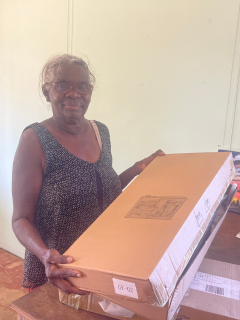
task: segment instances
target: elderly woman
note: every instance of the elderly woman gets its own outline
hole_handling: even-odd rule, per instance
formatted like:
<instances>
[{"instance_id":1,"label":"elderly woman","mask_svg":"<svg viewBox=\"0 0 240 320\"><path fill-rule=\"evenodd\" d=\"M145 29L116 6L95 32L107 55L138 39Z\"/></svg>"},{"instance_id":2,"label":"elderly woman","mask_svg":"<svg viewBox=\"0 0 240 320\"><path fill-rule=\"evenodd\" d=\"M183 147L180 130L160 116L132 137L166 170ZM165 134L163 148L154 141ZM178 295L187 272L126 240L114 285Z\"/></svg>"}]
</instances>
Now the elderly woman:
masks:
<instances>
[{"instance_id":1,"label":"elderly woman","mask_svg":"<svg viewBox=\"0 0 240 320\"><path fill-rule=\"evenodd\" d=\"M118 176L112 167L111 147L108 129L105 125L97 121L89 121L85 117L91 98L94 82L94 78L87 65L82 59L69 55L63 55L52 58L47 62L42 71L42 91L47 101L51 103L53 115L52 117L40 123L35 123L27 127L22 134L14 160L13 171L13 198L14 208L12 224L14 232L19 240L26 248L23 287L33 289L49 281L66 293L85 294L71 285L65 278L70 277L82 277L79 271L58 268L56 263L72 263L73 257L62 255L71 245L118 196L126 185L136 176L158 155L165 155L160 150L144 160L138 162Z\"/></svg>"}]
</instances>

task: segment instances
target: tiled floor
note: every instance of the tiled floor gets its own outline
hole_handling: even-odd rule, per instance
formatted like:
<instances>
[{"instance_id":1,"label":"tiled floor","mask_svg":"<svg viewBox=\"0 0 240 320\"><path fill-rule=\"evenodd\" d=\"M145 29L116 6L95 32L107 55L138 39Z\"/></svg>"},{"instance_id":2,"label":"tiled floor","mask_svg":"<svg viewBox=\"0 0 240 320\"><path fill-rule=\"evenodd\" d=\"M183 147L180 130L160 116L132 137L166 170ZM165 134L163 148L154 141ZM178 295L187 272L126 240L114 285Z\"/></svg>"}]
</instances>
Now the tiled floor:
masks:
<instances>
[{"instance_id":1,"label":"tiled floor","mask_svg":"<svg viewBox=\"0 0 240 320\"><path fill-rule=\"evenodd\" d=\"M15 300L27 293L28 293L28 290L21 287L21 283L23 271L23 260L16 256L0 248L0 320L16 320L17 316L15 312L10 309L10 303Z\"/></svg>"}]
</instances>

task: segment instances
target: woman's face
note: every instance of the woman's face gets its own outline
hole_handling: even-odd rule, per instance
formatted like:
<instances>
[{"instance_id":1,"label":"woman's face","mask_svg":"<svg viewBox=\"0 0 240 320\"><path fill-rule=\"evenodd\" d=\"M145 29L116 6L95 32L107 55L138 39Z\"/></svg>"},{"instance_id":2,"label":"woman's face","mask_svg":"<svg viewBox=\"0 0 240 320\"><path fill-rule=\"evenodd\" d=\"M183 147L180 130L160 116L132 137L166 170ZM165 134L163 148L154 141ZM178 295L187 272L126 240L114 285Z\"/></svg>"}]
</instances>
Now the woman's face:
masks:
<instances>
[{"instance_id":1,"label":"woman's face","mask_svg":"<svg viewBox=\"0 0 240 320\"><path fill-rule=\"evenodd\" d=\"M91 100L91 96L92 92L85 94L81 94L76 91L76 87L73 87L71 91L67 93L61 93L57 91L56 87L51 83L48 90L45 94L47 101L51 102L52 109L54 117L61 118L62 121L70 122L75 121L73 122L79 121L82 117L83 119L88 107ZM72 85L78 85L82 83L89 83L89 78L88 74L84 68L76 63L71 63L73 64L63 66L60 77L56 79L53 79L53 82L66 82Z\"/></svg>"}]
</instances>

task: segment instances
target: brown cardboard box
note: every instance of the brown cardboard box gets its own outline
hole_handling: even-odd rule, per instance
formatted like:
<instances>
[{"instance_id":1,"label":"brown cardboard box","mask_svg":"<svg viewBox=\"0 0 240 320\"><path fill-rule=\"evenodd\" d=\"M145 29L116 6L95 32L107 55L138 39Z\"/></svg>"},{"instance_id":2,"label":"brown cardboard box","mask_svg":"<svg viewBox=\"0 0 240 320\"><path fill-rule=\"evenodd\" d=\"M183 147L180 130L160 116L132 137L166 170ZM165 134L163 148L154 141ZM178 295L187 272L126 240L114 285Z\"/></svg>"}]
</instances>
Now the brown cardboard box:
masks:
<instances>
[{"instance_id":1,"label":"brown cardboard box","mask_svg":"<svg viewBox=\"0 0 240 320\"><path fill-rule=\"evenodd\" d=\"M126 300L113 297L99 296L92 293L88 296L69 295L65 294L59 290L59 298L61 302L77 309L83 309L88 311L113 317L122 320L126 320L130 318L133 320L142 320L147 318L153 320L167 319L170 320L174 317L179 305L191 282L191 280L195 274L212 241L215 236L225 217L228 209L236 190L235 186L232 186L226 193L223 199L214 214L203 237L199 243L193 255L176 288L170 303L170 301L162 308L135 301ZM108 308L105 313L101 307L100 308L99 301L108 304L112 301L115 305L123 307L134 312L132 314L128 314L128 318L124 317L125 313L123 314L119 307L114 309L114 313ZM145 316L145 318L140 316L140 315Z\"/></svg>"},{"instance_id":2,"label":"brown cardboard box","mask_svg":"<svg viewBox=\"0 0 240 320\"><path fill-rule=\"evenodd\" d=\"M177 318L179 320L221 320L240 319L240 266L233 264L208 259L204 259L189 288L182 302Z\"/></svg>"},{"instance_id":3,"label":"brown cardboard box","mask_svg":"<svg viewBox=\"0 0 240 320\"><path fill-rule=\"evenodd\" d=\"M120 311L119 310L119 306L115 305L109 310L108 304L110 304L105 299L96 295L92 293L88 295L78 296L80 295L72 294L68 295L59 290L59 299L62 303L72 307L78 310L78 309L82 309L91 312L103 315L121 320L127 320L131 317L131 320L149 320L135 313L128 310L123 310L122 307ZM102 309L105 307L106 308L106 312ZM119 316L119 311L122 315L123 316ZM102 308L100 304L102 304L103 308Z\"/></svg>"},{"instance_id":4,"label":"brown cardboard box","mask_svg":"<svg viewBox=\"0 0 240 320\"><path fill-rule=\"evenodd\" d=\"M194 253L188 264L180 278L178 283L172 295L168 302L165 306L161 308L136 301L125 300L114 297L100 296L107 300L119 305L147 318L153 320L164 320L166 319L171 320L173 319L184 296L191 283L191 282L199 267L223 221L227 213L229 207L236 191L236 186L231 186L226 193L220 204L216 210L210 223L205 233L194 252Z\"/></svg>"},{"instance_id":5,"label":"brown cardboard box","mask_svg":"<svg viewBox=\"0 0 240 320\"><path fill-rule=\"evenodd\" d=\"M180 276L185 268L208 225L213 213L219 204L226 190L234 175L234 169L230 153L203 153L201 154L180 154L157 157L135 180L105 211L73 245L64 253L75 257L75 263L63 266L81 270L83 278L69 278L74 285L82 289L119 300L145 303L152 306L163 307L168 301L171 296Z\"/></svg>"}]
</instances>

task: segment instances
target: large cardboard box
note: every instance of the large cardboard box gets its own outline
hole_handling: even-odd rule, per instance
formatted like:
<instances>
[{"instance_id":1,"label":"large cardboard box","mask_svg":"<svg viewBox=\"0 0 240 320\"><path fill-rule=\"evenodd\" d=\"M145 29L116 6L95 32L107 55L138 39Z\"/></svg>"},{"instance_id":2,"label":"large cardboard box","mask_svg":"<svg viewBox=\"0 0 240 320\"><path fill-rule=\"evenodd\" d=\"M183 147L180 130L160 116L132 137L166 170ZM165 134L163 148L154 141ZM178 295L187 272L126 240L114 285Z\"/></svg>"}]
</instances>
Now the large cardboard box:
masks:
<instances>
[{"instance_id":1,"label":"large cardboard box","mask_svg":"<svg viewBox=\"0 0 240 320\"><path fill-rule=\"evenodd\" d=\"M236 185L230 186L229 187L222 200L220 204L214 213L210 222L203 236L197 246L191 258L178 281L173 293L168 302L164 307L160 308L156 305L153 306L148 304L135 301L126 300L117 298L116 297L100 296L105 299L121 306L135 312L137 314L145 317L152 320L163 320L167 319L170 320L174 319L178 311L181 302L184 296L190 285L192 280L209 248L223 221L224 220L232 200L235 194L236 190Z\"/></svg>"},{"instance_id":2,"label":"large cardboard box","mask_svg":"<svg viewBox=\"0 0 240 320\"><path fill-rule=\"evenodd\" d=\"M194 252L194 254L191 258L181 277L177 286L174 291L173 295L169 302L162 308L161 308L136 301L132 301L113 297L109 297L91 293L89 296L67 295L59 290L59 298L61 302L77 309L83 309L92 312L113 317L122 320L126 320L130 318L133 320L143 320L147 318L153 320L167 319L169 320L173 319L178 309L180 303L190 284L192 279L199 267L212 241L220 227L226 215L227 211L236 191L236 187L233 186L227 190L220 204L216 210L209 224L205 233Z\"/></svg>"},{"instance_id":3,"label":"large cardboard box","mask_svg":"<svg viewBox=\"0 0 240 320\"><path fill-rule=\"evenodd\" d=\"M234 175L234 169L231 154L227 153L204 153L200 154L182 154L168 155L156 158L65 253L74 257L75 261L71 264L63 266L81 270L83 277L69 279L74 285L84 290L125 301L141 302L152 306L163 307L168 302L179 279L204 233L212 217Z\"/></svg>"},{"instance_id":4,"label":"large cardboard box","mask_svg":"<svg viewBox=\"0 0 240 320\"><path fill-rule=\"evenodd\" d=\"M221 320L240 319L240 266L224 262L207 259L204 259L189 288L184 298L181 303L181 307L178 314L177 319L180 320Z\"/></svg>"},{"instance_id":5,"label":"large cardboard box","mask_svg":"<svg viewBox=\"0 0 240 320\"><path fill-rule=\"evenodd\" d=\"M121 320L148 320L148 319L137 314L118 305L114 304L110 302L104 298L92 293L88 295L84 295L80 296L75 294L68 295L59 290L59 299L63 304L67 305L76 309L82 309L91 312Z\"/></svg>"}]
</instances>

